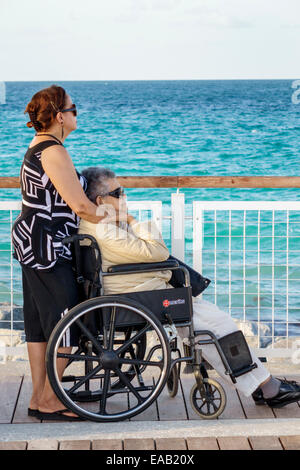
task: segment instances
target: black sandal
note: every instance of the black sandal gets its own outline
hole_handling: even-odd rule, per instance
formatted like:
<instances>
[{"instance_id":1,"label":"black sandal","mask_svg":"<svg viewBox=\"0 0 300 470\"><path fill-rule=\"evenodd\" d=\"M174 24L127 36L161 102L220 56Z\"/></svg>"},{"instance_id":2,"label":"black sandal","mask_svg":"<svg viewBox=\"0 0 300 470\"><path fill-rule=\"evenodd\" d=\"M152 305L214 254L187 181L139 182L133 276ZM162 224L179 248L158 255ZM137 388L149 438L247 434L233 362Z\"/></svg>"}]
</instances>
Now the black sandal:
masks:
<instances>
[{"instance_id":1,"label":"black sandal","mask_svg":"<svg viewBox=\"0 0 300 470\"><path fill-rule=\"evenodd\" d=\"M33 417L34 417L38 418L39 412L39 410L37 409L28 408L28 416Z\"/></svg>"},{"instance_id":2,"label":"black sandal","mask_svg":"<svg viewBox=\"0 0 300 470\"><path fill-rule=\"evenodd\" d=\"M59 410L55 412L50 412L52 413L38 411L38 415L37 417L42 420L53 420L58 421L56 420L63 421L85 421L85 419L78 416L77 417L69 416L68 416L63 413L70 412L70 410L68 409L62 409L64 410Z\"/></svg>"}]
</instances>

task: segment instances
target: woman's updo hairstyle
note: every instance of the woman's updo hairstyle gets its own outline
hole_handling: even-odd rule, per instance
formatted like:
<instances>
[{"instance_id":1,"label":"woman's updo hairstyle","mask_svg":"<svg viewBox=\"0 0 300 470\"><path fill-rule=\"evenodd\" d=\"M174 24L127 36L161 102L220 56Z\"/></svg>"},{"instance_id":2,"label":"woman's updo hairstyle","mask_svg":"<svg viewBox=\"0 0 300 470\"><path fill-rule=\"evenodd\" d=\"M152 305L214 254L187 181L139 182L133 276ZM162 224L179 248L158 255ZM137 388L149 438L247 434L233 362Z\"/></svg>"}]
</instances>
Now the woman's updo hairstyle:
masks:
<instances>
[{"instance_id":1,"label":"woman's updo hairstyle","mask_svg":"<svg viewBox=\"0 0 300 470\"><path fill-rule=\"evenodd\" d=\"M43 89L36 93L26 107L24 114L28 113L30 120L27 124L29 128L33 127L37 132L41 131L45 131L49 129L53 123L58 112L64 108L66 103L66 91L61 86L53 85L48 88Z\"/></svg>"}]
</instances>

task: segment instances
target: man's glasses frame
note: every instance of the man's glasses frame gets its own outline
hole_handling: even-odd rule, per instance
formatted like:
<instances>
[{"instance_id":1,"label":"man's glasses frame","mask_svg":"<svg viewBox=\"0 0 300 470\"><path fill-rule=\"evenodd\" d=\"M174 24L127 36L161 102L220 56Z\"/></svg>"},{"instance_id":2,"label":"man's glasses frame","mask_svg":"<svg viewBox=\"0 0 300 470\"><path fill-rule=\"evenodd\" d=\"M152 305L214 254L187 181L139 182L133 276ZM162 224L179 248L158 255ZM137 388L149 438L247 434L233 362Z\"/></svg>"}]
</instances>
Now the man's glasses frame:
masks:
<instances>
[{"instance_id":1,"label":"man's glasses frame","mask_svg":"<svg viewBox=\"0 0 300 470\"><path fill-rule=\"evenodd\" d=\"M125 192L123 187L119 187L114 190L102 196L102 197L109 196L116 198L119 198L125 195Z\"/></svg>"}]
</instances>

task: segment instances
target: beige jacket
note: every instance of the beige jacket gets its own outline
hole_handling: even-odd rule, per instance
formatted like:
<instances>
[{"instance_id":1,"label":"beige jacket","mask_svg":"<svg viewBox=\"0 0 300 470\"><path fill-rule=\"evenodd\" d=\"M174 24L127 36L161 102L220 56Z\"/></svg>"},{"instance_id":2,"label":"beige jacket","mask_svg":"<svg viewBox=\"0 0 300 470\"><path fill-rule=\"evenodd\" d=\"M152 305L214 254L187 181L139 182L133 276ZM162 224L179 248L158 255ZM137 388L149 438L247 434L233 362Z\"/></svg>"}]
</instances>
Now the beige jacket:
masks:
<instances>
[{"instance_id":1,"label":"beige jacket","mask_svg":"<svg viewBox=\"0 0 300 470\"><path fill-rule=\"evenodd\" d=\"M167 260L169 256L168 250L154 222L153 221L137 222L130 224L127 231L121 228L112 223L101 223L95 224L81 219L79 227L78 233L92 235L97 241L101 251L102 259L102 269L105 273L108 268L113 265L133 263L158 262ZM108 276L103 279L104 294L114 294L137 291L148 290L163 289L171 286L167 284L171 276L171 271L163 271L159 272Z\"/></svg>"}]
</instances>

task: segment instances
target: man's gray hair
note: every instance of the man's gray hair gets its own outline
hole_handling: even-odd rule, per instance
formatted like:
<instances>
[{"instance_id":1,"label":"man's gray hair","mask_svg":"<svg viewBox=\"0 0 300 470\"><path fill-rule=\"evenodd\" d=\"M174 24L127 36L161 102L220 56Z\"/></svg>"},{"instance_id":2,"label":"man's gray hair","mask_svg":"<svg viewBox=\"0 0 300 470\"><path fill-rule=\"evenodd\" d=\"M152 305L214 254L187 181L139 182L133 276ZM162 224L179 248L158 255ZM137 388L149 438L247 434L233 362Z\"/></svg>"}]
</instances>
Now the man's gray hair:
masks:
<instances>
[{"instance_id":1,"label":"man's gray hair","mask_svg":"<svg viewBox=\"0 0 300 470\"><path fill-rule=\"evenodd\" d=\"M92 202L96 201L97 196L102 196L106 195L109 191L109 187L107 181L116 177L115 173L107 168L99 167L90 167L85 169L80 173L87 179L87 188L86 195Z\"/></svg>"}]
</instances>

